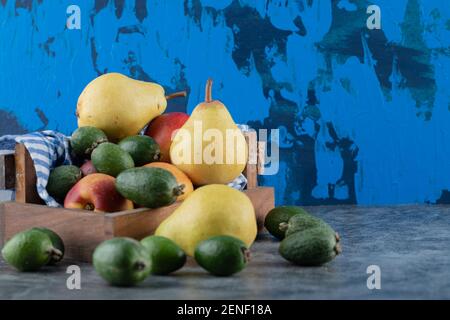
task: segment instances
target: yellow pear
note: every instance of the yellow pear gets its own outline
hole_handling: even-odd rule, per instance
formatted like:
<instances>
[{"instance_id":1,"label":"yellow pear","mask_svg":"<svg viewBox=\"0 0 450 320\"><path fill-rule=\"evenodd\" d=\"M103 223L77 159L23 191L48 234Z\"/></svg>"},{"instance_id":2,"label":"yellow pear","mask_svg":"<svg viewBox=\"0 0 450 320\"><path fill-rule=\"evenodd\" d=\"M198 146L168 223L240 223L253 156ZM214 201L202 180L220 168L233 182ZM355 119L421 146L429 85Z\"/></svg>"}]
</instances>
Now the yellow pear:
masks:
<instances>
[{"instance_id":1,"label":"yellow pear","mask_svg":"<svg viewBox=\"0 0 450 320\"><path fill-rule=\"evenodd\" d=\"M218 184L213 184L198 188L186 198L178 208L165 220L160 225L156 230L155 235L167 237L177 243L188 255L193 256L196 247L198 243L213 236L222 235L226 235L233 236L241 240L249 247L255 240L257 233L257 223L254 208L249 198L243 193L226 185Z\"/></svg>"},{"instance_id":2,"label":"yellow pear","mask_svg":"<svg viewBox=\"0 0 450 320\"><path fill-rule=\"evenodd\" d=\"M217 184L225 184L230 182L240 175L245 168L248 155L248 147L244 136L236 125L224 104L217 100L212 100L211 96L212 80L209 79L206 86L205 101L196 106L187 122L178 130L173 138L170 150L170 156L172 163L188 175L195 185Z\"/></svg>"},{"instance_id":3,"label":"yellow pear","mask_svg":"<svg viewBox=\"0 0 450 320\"><path fill-rule=\"evenodd\" d=\"M158 84L135 80L119 73L109 73L99 76L88 84L81 94L78 100L76 113L79 127L88 126L96 127L104 131L111 141L116 142L126 137L138 134L141 129L150 121L164 112L166 108L168 99L186 94L183 92L174 94L167 97L165 95L164 88Z\"/></svg>"}]
</instances>

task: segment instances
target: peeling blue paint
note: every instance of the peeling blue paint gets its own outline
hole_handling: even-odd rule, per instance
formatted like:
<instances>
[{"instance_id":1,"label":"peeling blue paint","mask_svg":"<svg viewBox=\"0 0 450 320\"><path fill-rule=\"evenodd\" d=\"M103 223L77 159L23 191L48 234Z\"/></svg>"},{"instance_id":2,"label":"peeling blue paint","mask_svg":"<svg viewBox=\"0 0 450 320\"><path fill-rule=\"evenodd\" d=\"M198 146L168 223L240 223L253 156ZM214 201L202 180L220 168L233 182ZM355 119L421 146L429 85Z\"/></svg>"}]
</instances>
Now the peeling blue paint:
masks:
<instances>
[{"instance_id":1,"label":"peeling blue paint","mask_svg":"<svg viewBox=\"0 0 450 320\"><path fill-rule=\"evenodd\" d=\"M86 84L101 73L117 71L145 81L158 81L170 92L187 89L189 98L170 102L169 111L191 111L203 97L205 78L215 78L214 95L227 105L238 123L248 123L256 128L281 128L280 173L263 177L260 182L277 187L277 203L318 204L359 203L366 204L449 202L450 174L448 163L450 156L450 95L448 91L450 66L450 7L445 0L333 0L329 1L309 0L288 1L284 0L195 0L177 1L113 0L77 1L82 13L82 30L67 30L65 26L65 9L73 3L67 0L0 0L0 133L18 133L46 128L59 130L68 134L76 127L75 108L78 96ZM382 30L368 30L366 9L369 4L377 4L382 10Z\"/></svg>"}]
</instances>

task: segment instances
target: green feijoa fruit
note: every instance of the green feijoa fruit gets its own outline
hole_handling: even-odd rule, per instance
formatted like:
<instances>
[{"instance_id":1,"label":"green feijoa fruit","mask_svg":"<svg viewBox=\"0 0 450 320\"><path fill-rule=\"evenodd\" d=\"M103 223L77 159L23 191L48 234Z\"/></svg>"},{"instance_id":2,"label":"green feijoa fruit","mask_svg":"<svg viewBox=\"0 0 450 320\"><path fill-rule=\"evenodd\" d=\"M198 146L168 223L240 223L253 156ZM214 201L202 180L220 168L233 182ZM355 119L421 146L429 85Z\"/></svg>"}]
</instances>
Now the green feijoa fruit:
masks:
<instances>
[{"instance_id":1,"label":"green feijoa fruit","mask_svg":"<svg viewBox=\"0 0 450 320\"><path fill-rule=\"evenodd\" d=\"M137 241L130 238L119 237L102 242L95 250L93 256L93 264L96 271L100 276L110 284L116 286L134 286L141 282L150 274L151 268L151 261L147 250Z\"/></svg>"},{"instance_id":2,"label":"green feijoa fruit","mask_svg":"<svg viewBox=\"0 0 450 320\"><path fill-rule=\"evenodd\" d=\"M228 276L243 270L249 260L250 252L244 243L240 240L234 237L224 235L222 236L216 236L200 242L196 248L194 255L195 259L200 266L212 274L218 276Z\"/></svg>"},{"instance_id":3,"label":"green feijoa fruit","mask_svg":"<svg viewBox=\"0 0 450 320\"><path fill-rule=\"evenodd\" d=\"M50 238L46 233L36 229L31 229L19 233L13 236L5 245L2 250L2 256L6 262L20 271L35 271L39 269L50 262L50 260L58 260L62 255L61 251L54 247Z\"/></svg>"},{"instance_id":4,"label":"green feijoa fruit","mask_svg":"<svg viewBox=\"0 0 450 320\"><path fill-rule=\"evenodd\" d=\"M280 223L287 223L292 216L299 215L310 216L305 210L297 206L279 206L269 211L265 219L264 225L267 230L275 237L281 240L285 237L285 230L280 230Z\"/></svg>"},{"instance_id":5,"label":"green feijoa fruit","mask_svg":"<svg viewBox=\"0 0 450 320\"><path fill-rule=\"evenodd\" d=\"M46 188L49 195L59 202L63 202L67 194L77 182L81 179L83 175L80 168L72 165L64 165L54 168L50 173L48 181Z\"/></svg>"},{"instance_id":6,"label":"green feijoa fruit","mask_svg":"<svg viewBox=\"0 0 450 320\"><path fill-rule=\"evenodd\" d=\"M140 167L127 170L119 174L116 179L116 189L122 196L141 206L149 208L156 208L169 205L176 201L176 198L183 193L184 185L179 185L177 182L175 177L168 171L160 168L146 167Z\"/></svg>"},{"instance_id":7,"label":"green feijoa fruit","mask_svg":"<svg viewBox=\"0 0 450 320\"><path fill-rule=\"evenodd\" d=\"M161 275L166 275L171 273L183 267L186 262L186 255L184 251L174 242L170 239L160 236L150 236L141 240L141 244L146 248L150 256L152 266L151 271L152 274Z\"/></svg>"},{"instance_id":8,"label":"green feijoa fruit","mask_svg":"<svg viewBox=\"0 0 450 320\"><path fill-rule=\"evenodd\" d=\"M59 235L53 231L49 229L41 227L37 227L39 228L32 228L34 229L42 232L46 234L50 239L54 248L58 249L61 253L61 255L53 255L48 263L50 265L54 265L62 260L64 256L65 251L65 247L63 241Z\"/></svg>"},{"instance_id":9,"label":"green feijoa fruit","mask_svg":"<svg viewBox=\"0 0 450 320\"><path fill-rule=\"evenodd\" d=\"M160 148L158 144L157 144L152 137L146 136L137 135L128 137L120 141L118 145L125 151L129 153L133 159L136 167L141 166L149 163L154 162L159 160L161 156Z\"/></svg>"},{"instance_id":10,"label":"green feijoa fruit","mask_svg":"<svg viewBox=\"0 0 450 320\"><path fill-rule=\"evenodd\" d=\"M91 156L92 162L97 172L109 175L115 177L121 173L121 172L134 167L134 162L131 156L125 151L117 145L112 143L107 142L101 144L93 151Z\"/></svg>"},{"instance_id":11,"label":"green feijoa fruit","mask_svg":"<svg viewBox=\"0 0 450 320\"><path fill-rule=\"evenodd\" d=\"M301 232L297 232L287 237L280 243L279 252L283 258L295 264L303 266L319 266L332 260L341 252L341 247L335 235L324 228L318 227L314 227L305 230Z\"/></svg>"},{"instance_id":12,"label":"green feijoa fruit","mask_svg":"<svg viewBox=\"0 0 450 320\"><path fill-rule=\"evenodd\" d=\"M81 127L74 131L70 139L70 145L73 153L76 157L84 159L90 157L93 150L100 144L108 141L106 134L101 130L97 128L89 126L84 126L86 127Z\"/></svg>"},{"instance_id":13,"label":"green feijoa fruit","mask_svg":"<svg viewBox=\"0 0 450 320\"><path fill-rule=\"evenodd\" d=\"M279 227L281 231L285 231L285 238L297 232L301 232L310 228L316 228L314 227L322 228L327 231L334 235L336 232L323 220L319 218L315 217L311 215L295 215L289 219L288 223L280 223Z\"/></svg>"}]
</instances>

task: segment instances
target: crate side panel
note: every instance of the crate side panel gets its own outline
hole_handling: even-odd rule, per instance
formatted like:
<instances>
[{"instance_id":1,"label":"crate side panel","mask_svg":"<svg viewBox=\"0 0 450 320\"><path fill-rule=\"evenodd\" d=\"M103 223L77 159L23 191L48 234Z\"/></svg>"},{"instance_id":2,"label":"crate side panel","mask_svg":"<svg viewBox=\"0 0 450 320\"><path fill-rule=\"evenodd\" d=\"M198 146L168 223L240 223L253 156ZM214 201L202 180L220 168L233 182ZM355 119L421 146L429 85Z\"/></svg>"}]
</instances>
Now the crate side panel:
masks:
<instances>
[{"instance_id":1,"label":"crate side panel","mask_svg":"<svg viewBox=\"0 0 450 320\"><path fill-rule=\"evenodd\" d=\"M137 239L141 239L154 233L158 226L169 216L181 205L180 201L169 206L156 209L145 209L135 210L128 212L122 212L115 214L108 215L105 221L106 229L106 233L108 236L115 237L121 236L130 237Z\"/></svg>"},{"instance_id":2,"label":"crate side panel","mask_svg":"<svg viewBox=\"0 0 450 320\"><path fill-rule=\"evenodd\" d=\"M250 198L255 209L255 213L257 221L258 226L258 230L261 231L264 227L264 221L267 214L270 210L274 208L275 202L274 189L270 187L257 187L257 188L245 190L245 194Z\"/></svg>"}]
</instances>

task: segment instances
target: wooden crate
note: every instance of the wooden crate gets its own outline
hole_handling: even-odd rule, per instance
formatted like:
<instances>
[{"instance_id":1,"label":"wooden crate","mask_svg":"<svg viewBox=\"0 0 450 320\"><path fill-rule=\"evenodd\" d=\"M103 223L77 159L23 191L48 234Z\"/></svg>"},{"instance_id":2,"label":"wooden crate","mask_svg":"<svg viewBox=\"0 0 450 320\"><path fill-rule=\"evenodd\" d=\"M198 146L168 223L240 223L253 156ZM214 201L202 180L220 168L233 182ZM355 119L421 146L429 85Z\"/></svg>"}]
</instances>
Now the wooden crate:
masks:
<instances>
[{"instance_id":1,"label":"wooden crate","mask_svg":"<svg viewBox=\"0 0 450 320\"><path fill-rule=\"evenodd\" d=\"M65 243L66 249L65 259L89 262L96 246L103 241L114 237L123 236L131 237L139 240L153 233L162 221L168 217L182 202L178 202L166 207L155 209L144 208L111 213L95 213L83 210L76 210L60 208L53 208L45 206L37 194L35 186L36 182L36 176L32 161L24 145L17 144L15 154L15 173L16 201L0 203L0 247L16 233L32 227L47 227L59 234ZM246 137L249 147L249 162L244 173L248 180L248 187L244 192L251 200L254 206L259 230L263 228L264 219L269 210L274 207L274 189L267 187L257 187L257 175L262 172L263 167L259 153L263 152L263 144L256 144L256 133L250 132Z\"/></svg>"}]
</instances>

